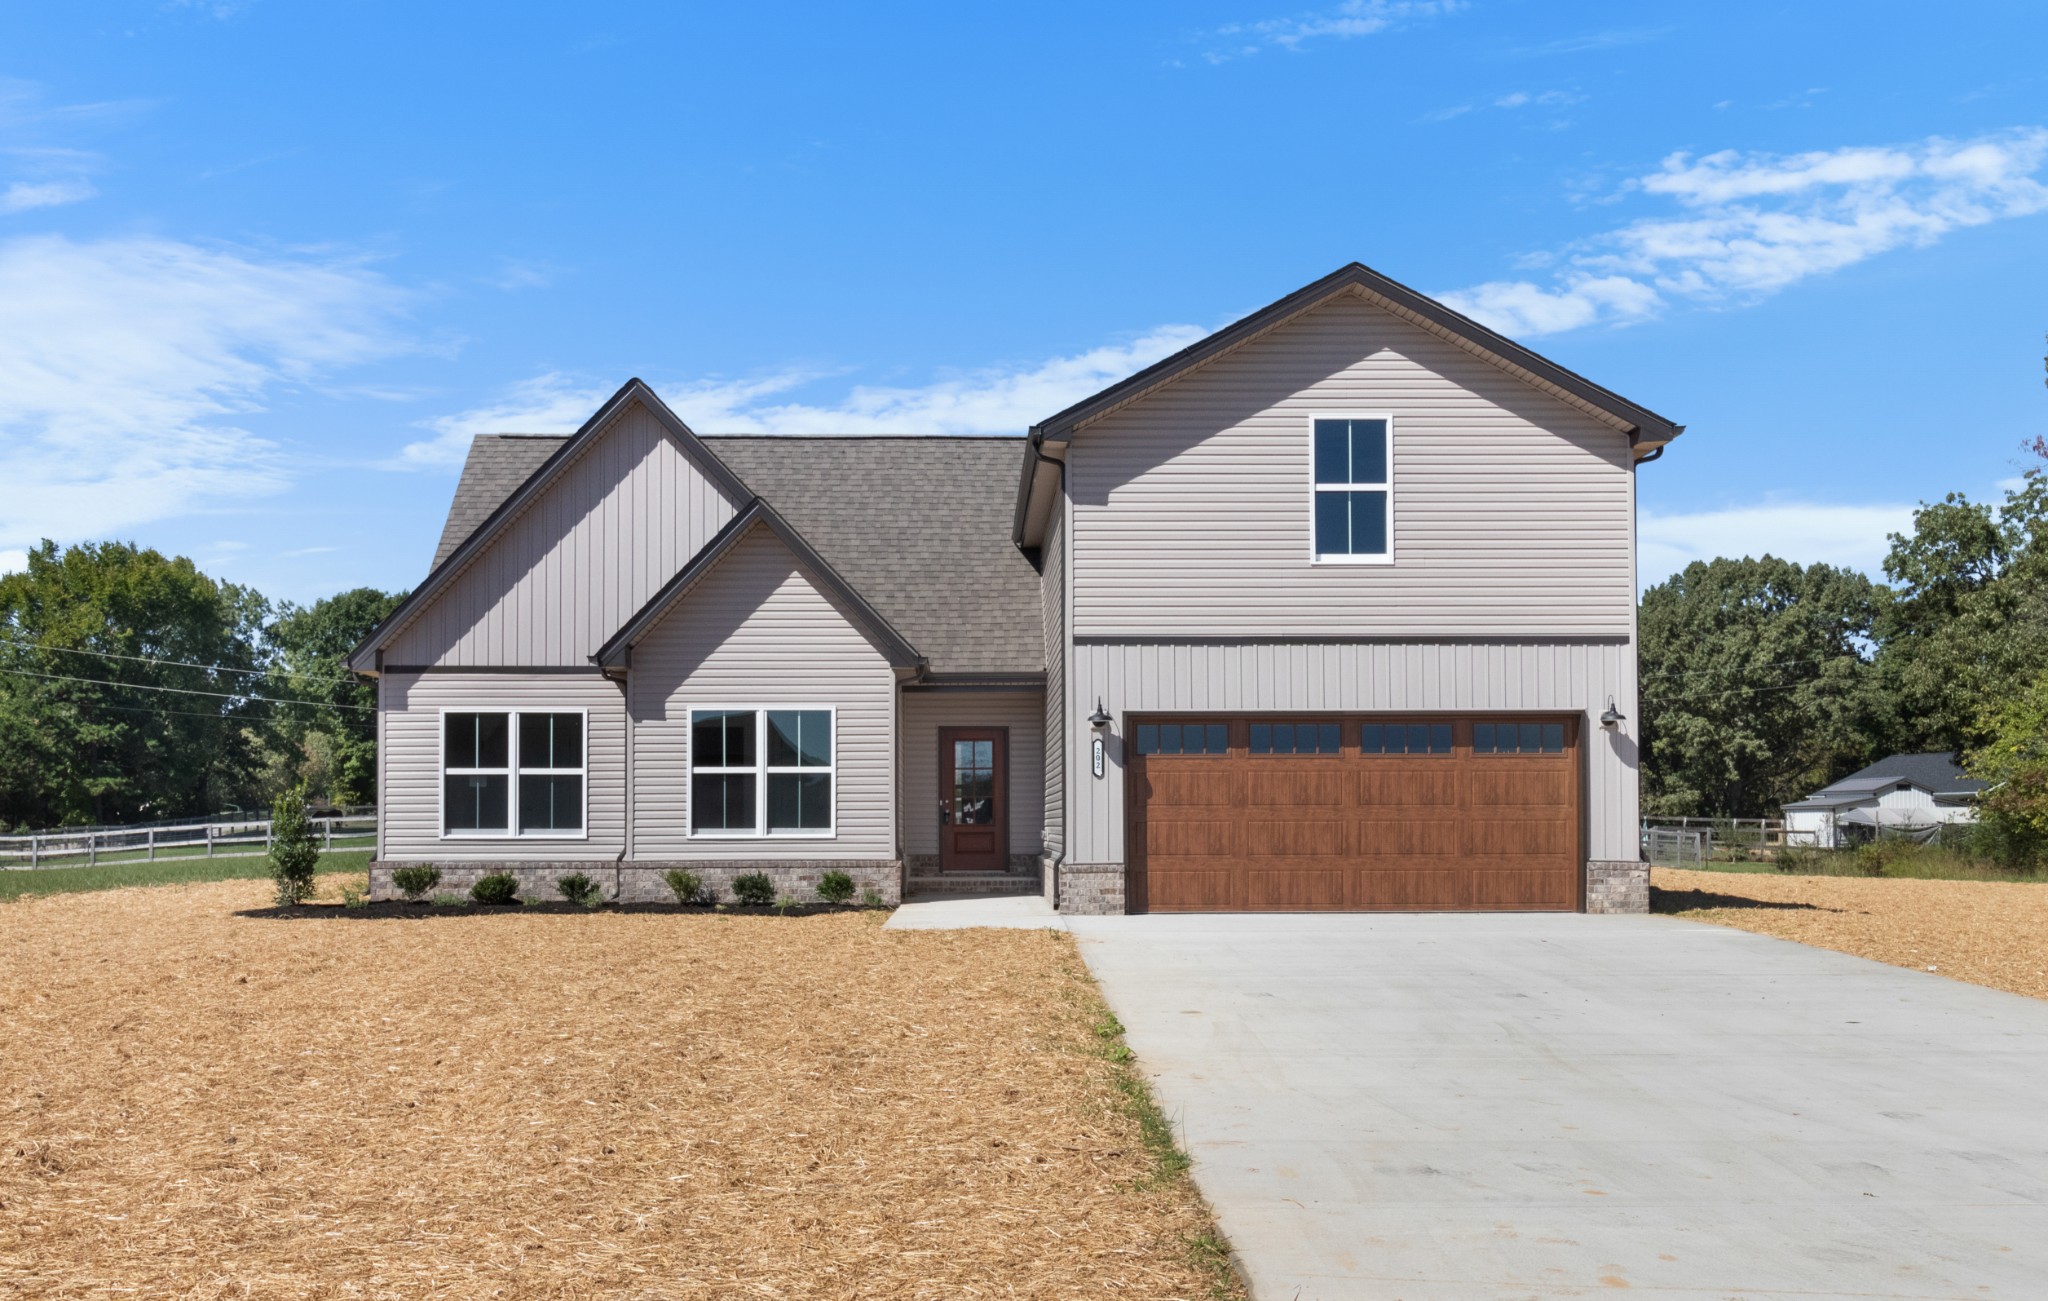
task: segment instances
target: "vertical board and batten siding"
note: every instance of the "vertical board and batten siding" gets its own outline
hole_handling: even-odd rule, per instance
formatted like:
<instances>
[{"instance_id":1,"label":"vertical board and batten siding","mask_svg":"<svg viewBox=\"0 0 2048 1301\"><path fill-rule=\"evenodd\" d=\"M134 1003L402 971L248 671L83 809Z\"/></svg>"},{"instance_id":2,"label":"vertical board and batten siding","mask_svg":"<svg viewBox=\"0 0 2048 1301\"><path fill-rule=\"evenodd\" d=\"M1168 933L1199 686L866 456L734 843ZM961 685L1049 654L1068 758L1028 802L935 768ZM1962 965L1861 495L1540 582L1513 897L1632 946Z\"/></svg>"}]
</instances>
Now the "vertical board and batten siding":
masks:
<instances>
[{"instance_id":1,"label":"vertical board and batten siding","mask_svg":"<svg viewBox=\"0 0 2048 1301\"><path fill-rule=\"evenodd\" d=\"M632 650L628 694L634 722L634 859L893 859L896 855L894 781L895 675L887 659L804 572L788 549L764 526L756 526L692 587ZM689 836L689 710L694 706L774 707L802 705L834 706L837 711L835 806L836 834L831 838L694 839Z\"/></svg>"},{"instance_id":2,"label":"vertical board and batten siding","mask_svg":"<svg viewBox=\"0 0 2048 1301\"><path fill-rule=\"evenodd\" d=\"M387 673L378 680L382 731L379 804L382 827L380 858L386 861L615 861L625 848L625 706L620 688L591 669L583 673ZM586 763L587 790L586 837L441 837L441 710L587 710Z\"/></svg>"},{"instance_id":3,"label":"vertical board and batten siding","mask_svg":"<svg viewBox=\"0 0 2048 1301\"><path fill-rule=\"evenodd\" d=\"M1635 738L1636 658L1632 643L1615 642L1241 644L1077 644L1072 665L1067 762L1077 778L1069 787L1070 862L1124 863L1125 809L1124 719L1132 712L1379 711L1547 711L1583 713L1588 859L1635 860L1638 856L1638 762ZM1088 729L1078 714L1100 694L1117 720L1105 778L1094 780L1078 750ZM1627 718L1620 732L1606 732L1595 721L1611 696Z\"/></svg>"},{"instance_id":4,"label":"vertical board and batten siding","mask_svg":"<svg viewBox=\"0 0 2048 1301\"><path fill-rule=\"evenodd\" d=\"M1067 480L1072 500L1072 635L1128 638L1218 636L1578 637L1631 635L1634 603L1631 451L1625 433L1361 298L1347 294L1073 433ZM1311 419L1319 413L1392 416L1393 564L1311 564Z\"/></svg>"},{"instance_id":5,"label":"vertical board and batten siding","mask_svg":"<svg viewBox=\"0 0 2048 1301\"><path fill-rule=\"evenodd\" d=\"M939 854L938 817L941 772L937 733L941 727L999 727L1008 729L1009 853L1036 856L1043 850L1046 749L1045 744L1045 697L1038 691L988 691L903 691L901 699L900 745L901 837L905 854Z\"/></svg>"},{"instance_id":6,"label":"vertical board and batten siding","mask_svg":"<svg viewBox=\"0 0 2048 1301\"><path fill-rule=\"evenodd\" d=\"M1059 854L1067 847L1065 833L1067 768L1065 763L1067 646L1066 625L1066 499L1063 485L1042 544L1041 588L1046 674L1043 702L1044 751L1042 833L1044 853Z\"/></svg>"},{"instance_id":7,"label":"vertical board and batten siding","mask_svg":"<svg viewBox=\"0 0 2048 1301\"><path fill-rule=\"evenodd\" d=\"M604 430L517 520L384 648L385 663L404 666L587 666L589 657L730 520L736 507L705 477L644 408L635 404Z\"/></svg>"}]
</instances>

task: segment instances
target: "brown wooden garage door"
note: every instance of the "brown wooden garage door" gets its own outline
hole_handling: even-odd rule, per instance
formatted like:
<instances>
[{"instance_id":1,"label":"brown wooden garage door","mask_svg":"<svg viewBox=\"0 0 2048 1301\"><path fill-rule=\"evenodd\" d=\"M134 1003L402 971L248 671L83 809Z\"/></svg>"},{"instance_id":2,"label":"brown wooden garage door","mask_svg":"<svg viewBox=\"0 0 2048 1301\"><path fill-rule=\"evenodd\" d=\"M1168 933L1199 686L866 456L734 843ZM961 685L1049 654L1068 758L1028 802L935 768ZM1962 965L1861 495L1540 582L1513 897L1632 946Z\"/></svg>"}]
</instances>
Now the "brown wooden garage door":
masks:
<instances>
[{"instance_id":1,"label":"brown wooden garage door","mask_svg":"<svg viewBox=\"0 0 2048 1301\"><path fill-rule=\"evenodd\" d=\"M1131 718L1127 787L1130 904L1141 911L1320 910L1571 910L1580 905L1579 723L1572 717L1509 715L1139 716Z\"/></svg>"}]
</instances>

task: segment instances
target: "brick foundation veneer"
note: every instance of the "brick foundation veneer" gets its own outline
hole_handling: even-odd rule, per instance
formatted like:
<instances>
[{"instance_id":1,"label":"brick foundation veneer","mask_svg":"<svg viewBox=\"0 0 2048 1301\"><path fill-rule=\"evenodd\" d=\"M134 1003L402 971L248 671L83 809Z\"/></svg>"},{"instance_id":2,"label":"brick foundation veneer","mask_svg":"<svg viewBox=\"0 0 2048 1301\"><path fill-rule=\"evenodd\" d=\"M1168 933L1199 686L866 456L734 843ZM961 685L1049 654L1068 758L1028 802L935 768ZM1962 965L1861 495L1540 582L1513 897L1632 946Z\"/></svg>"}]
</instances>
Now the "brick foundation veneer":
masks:
<instances>
[{"instance_id":1,"label":"brick foundation veneer","mask_svg":"<svg viewBox=\"0 0 2048 1301\"><path fill-rule=\"evenodd\" d=\"M554 902L562 898L554 885L558 878L580 871L598 883L607 902L644 903L674 903L674 896L665 879L666 872L677 867L696 874L719 902L732 903L732 879L751 872L767 875L779 893L789 893L802 903L817 903L817 882L825 872L839 869L854 879L856 902L871 888L887 906L901 903L902 864L895 860L815 860L759 862L727 861L585 862L432 863L442 874L433 893L465 895L479 877L503 870L518 878L520 898ZM371 900L403 898L391 883L392 871L424 860L375 861L370 864Z\"/></svg>"},{"instance_id":2,"label":"brick foundation veneer","mask_svg":"<svg viewBox=\"0 0 2048 1301\"><path fill-rule=\"evenodd\" d=\"M1649 864L1641 862L1615 861L1589 861L1586 866L1586 912L1594 914L1643 914L1649 912Z\"/></svg>"},{"instance_id":3,"label":"brick foundation veneer","mask_svg":"<svg viewBox=\"0 0 2048 1301\"><path fill-rule=\"evenodd\" d=\"M1060 913L1083 915L1120 915L1126 911L1125 868L1121 863L1063 863L1057 870L1055 905Z\"/></svg>"}]
</instances>

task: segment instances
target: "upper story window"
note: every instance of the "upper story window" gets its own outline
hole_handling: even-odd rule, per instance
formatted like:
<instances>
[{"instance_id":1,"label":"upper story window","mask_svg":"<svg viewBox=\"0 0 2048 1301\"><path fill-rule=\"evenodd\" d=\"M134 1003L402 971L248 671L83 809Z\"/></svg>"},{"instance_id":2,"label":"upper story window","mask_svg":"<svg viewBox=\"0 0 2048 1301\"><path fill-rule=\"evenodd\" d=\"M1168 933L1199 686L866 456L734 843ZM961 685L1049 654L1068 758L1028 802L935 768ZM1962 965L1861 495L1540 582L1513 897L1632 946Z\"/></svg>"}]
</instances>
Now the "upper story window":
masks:
<instances>
[{"instance_id":1,"label":"upper story window","mask_svg":"<svg viewBox=\"0 0 2048 1301\"><path fill-rule=\"evenodd\" d=\"M579 711L532 712L443 712L443 754L442 822L444 836L582 836L585 823L585 712Z\"/></svg>"},{"instance_id":2,"label":"upper story window","mask_svg":"<svg viewBox=\"0 0 2048 1301\"><path fill-rule=\"evenodd\" d=\"M693 837L806 836L827 838L834 833L835 784L834 711L828 708L796 709L701 709L691 710L690 777L690 832Z\"/></svg>"},{"instance_id":3,"label":"upper story window","mask_svg":"<svg viewBox=\"0 0 2048 1301\"><path fill-rule=\"evenodd\" d=\"M1317 561L1358 562L1385 562L1390 560L1391 478L1391 420L1386 416L1317 419L1313 421L1314 500L1313 505L1314 556Z\"/></svg>"}]
</instances>

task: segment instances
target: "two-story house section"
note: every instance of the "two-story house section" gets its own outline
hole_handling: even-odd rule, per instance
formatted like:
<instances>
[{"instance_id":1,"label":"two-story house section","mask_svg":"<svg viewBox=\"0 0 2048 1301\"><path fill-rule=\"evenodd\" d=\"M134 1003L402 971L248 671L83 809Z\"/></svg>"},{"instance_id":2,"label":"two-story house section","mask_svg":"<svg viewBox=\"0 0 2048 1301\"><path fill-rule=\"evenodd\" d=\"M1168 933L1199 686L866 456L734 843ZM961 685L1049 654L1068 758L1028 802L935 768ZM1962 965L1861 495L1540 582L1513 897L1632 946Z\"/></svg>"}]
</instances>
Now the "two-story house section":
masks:
<instances>
[{"instance_id":1,"label":"two-story house section","mask_svg":"<svg viewBox=\"0 0 2048 1301\"><path fill-rule=\"evenodd\" d=\"M1355 263L1012 438L700 438L635 380L571 437L481 437L471 450L431 575L351 660L381 680L379 895L398 864L437 861L453 884L504 867L542 889L557 871L586 870L627 900L663 897L663 872L685 864L717 887L742 871L765 871L797 894L838 868L890 901L920 889L1041 888L1063 911L1645 909L1648 877L1637 852L1635 472L1682 428Z\"/></svg>"}]
</instances>

